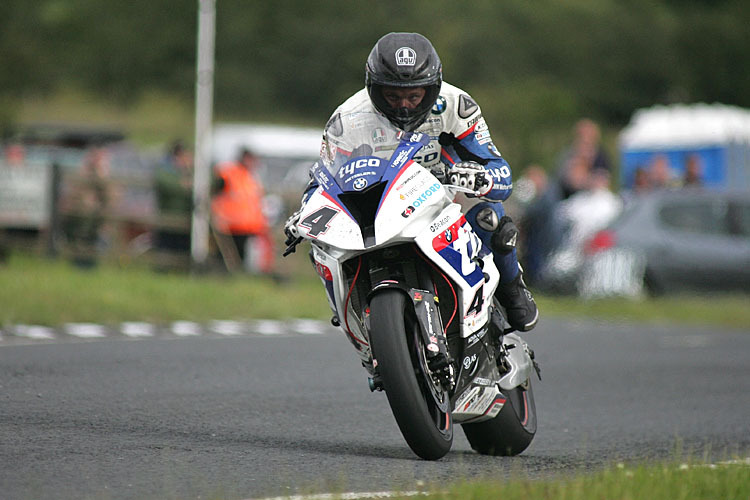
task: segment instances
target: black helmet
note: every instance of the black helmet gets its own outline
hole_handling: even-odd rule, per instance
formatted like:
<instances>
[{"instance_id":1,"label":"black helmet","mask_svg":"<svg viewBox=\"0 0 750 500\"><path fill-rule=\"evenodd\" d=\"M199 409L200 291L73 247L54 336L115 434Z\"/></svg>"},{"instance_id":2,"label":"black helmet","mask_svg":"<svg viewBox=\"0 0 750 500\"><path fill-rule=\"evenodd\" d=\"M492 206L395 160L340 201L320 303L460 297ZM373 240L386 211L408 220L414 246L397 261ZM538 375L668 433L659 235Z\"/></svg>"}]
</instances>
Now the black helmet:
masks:
<instances>
[{"instance_id":1,"label":"black helmet","mask_svg":"<svg viewBox=\"0 0 750 500\"><path fill-rule=\"evenodd\" d=\"M376 108L398 127L408 131L414 130L424 122L438 97L442 81L442 67L438 54L428 39L417 33L389 33L378 40L369 55L366 65L366 86L371 100ZM388 104L382 93L382 89L387 86L407 88L424 87L426 91L424 98L415 109L400 108L395 110Z\"/></svg>"}]
</instances>

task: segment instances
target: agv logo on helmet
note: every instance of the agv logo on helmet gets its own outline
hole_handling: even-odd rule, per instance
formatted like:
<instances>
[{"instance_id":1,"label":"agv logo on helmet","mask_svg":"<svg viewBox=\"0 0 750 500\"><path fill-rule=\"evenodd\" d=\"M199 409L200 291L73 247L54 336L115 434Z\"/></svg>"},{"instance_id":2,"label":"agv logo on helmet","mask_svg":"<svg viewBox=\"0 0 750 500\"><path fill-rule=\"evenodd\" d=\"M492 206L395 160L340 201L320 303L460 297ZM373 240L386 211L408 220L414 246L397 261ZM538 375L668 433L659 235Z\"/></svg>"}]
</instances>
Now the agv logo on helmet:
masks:
<instances>
[{"instance_id":1,"label":"agv logo on helmet","mask_svg":"<svg viewBox=\"0 0 750 500\"><path fill-rule=\"evenodd\" d=\"M416 52L412 48L408 47L402 47L397 50L395 54L396 58L396 64L399 66L414 66L416 63Z\"/></svg>"}]
</instances>

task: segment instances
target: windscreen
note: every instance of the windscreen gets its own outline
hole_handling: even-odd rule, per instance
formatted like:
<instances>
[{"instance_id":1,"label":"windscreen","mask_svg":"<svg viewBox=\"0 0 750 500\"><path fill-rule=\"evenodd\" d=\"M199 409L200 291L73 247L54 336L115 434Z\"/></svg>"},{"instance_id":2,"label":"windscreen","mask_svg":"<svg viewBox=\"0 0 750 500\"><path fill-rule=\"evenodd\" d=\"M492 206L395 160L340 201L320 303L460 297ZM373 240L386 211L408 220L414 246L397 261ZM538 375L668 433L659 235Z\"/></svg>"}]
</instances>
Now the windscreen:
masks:
<instances>
[{"instance_id":1,"label":"windscreen","mask_svg":"<svg viewBox=\"0 0 750 500\"><path fill-rule=\"evenodd\" d=\"M362 156L375 156L385 160L389 159L400 143L400 139L404 132L393 125L384 116L374 112L364 112L360 111L346 114L338 113L330 119L324 130L321 151L321 163L331 175L335 175L342 165L354 158Z\"/></svg>"}]
</instances>

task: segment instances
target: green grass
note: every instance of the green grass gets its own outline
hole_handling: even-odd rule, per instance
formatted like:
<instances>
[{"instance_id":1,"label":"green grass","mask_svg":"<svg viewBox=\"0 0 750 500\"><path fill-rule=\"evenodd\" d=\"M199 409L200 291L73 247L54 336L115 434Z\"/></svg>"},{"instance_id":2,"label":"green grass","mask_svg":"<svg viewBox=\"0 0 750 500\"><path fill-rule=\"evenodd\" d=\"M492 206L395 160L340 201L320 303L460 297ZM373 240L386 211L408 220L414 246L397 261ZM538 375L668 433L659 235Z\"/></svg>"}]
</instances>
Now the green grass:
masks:
<instances>
[{"instance_id":1,"label":"green grass","mask_svg":"<svg viewBox=\"0 0 750 500\"><path fill-rule=\"evenodd\" d=\"M193 276L183 273L157 273L142 265L131 264L126 266L105 263L88 270L78 268L63 260L54 260L13 253L0 269L0 325L19 324L58 325L67 322L87 322L110 323L125 321L142 321L165 322L174 320L247 319L259 318L282 319L294 317L328 319L330 312L319 280L307 261L306 251L299 251L290 258L281 260L279 264L288 281L281 283L265 278L245 276L213 275ZM750 329L750 297L741 295L697 296L682 296L643 300L607 299L584 301L571 297L536 296L544 318L565 317L599 318L603 320L698 324Z\"/></svg>"},{"instance_id":2,"label":"green grass","mask_svg":"<svg viewBox=\"0 0 750 500\"><path fill-rule=\"evenodd\" d=\"M638 299L612 298L605 298L593 300L583 300L572 296L560 297L538 296L536 299L543 314L554 316L585 317L616 321L635 321L651 323L670 323L720 326L750 330L750 295L739 294L686 294Z\"/></svg>"},{"instance_id":3,"label":"green grass","mask_svg":"<svg viewBox=\"0 0 750 500\"><path fill-rule=\"evenodd\" d=\"M112 323L122 321L142 321L163 322L180 319L202 321L213 319L249 319L254 318L281 319L294 317L317 318L322 319L329 316L327 303L317 278L310 269L309 278L286 284L279 284L270 279L241 276L192 276L180 273L158 273L141 266L121 267L103 264L91 269L80 269L65 261L43 259L13 254L5 265L0 265L0 324L19 324L57 325L67 322L83 322Z\"/></svg>"},{"instance_id":4,"label":"green grass","mask_svg":"<svg viewBox=\"0 0 750 500\"><path fill-rule=\"evenodd\" d=\"M630 465L620 464L592 474L577 474L573 477L538 480L515 478L505 481L469 481L457 483L446 490L421 497L431 500L488 500L492 499L513 500L603 500L680 500L684 499L699 500L735 499L744 500L750 498L750 463L735 461L730 463L715 464L686 462Z\"/></svg>"}]
</instances>

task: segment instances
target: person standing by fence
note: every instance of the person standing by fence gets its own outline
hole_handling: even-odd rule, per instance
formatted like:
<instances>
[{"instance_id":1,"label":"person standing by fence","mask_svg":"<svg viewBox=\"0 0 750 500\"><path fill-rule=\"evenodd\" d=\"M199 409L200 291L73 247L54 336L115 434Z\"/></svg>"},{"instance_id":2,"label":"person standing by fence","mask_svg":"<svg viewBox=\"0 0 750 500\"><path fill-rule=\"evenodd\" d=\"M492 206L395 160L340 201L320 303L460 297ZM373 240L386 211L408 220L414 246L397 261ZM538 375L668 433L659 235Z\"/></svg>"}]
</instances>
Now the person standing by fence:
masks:
<instances>
[{"instance_id":1,"label":"person standing by fence","mask_svg":"<svg viewBox=\"0 0 750 500\"><path fill-rule=\"evenodd\" d=\"M273 270L274 260L268 222L263 210L264 189L257 175L258 159L249 149L242 149L237 161L221 163L216 166L217 179L215 185L216 194L212 201L212 223L219 236L231 236L234 246L235 255L241 259L244 270L253 273L270 274Z\"/></svg>"},{"instance_id":2,"label":"person standing by fence","mask_svg":"<svg viewBox=\"0 0 750 500\"><path fill-rule=\"evenodd\" d=\"M74 262L79 265L86 267L96 264L96 255L107 245L104 229L111 195L109 183L109 155L104 147L96 145L90 148L85 156L79 172L74 179L70 186L70 191L66 197L65 201L68 206L65 211L69 214L63 220L64 231L71 245Z\"/></svg>"}]
</instances>

